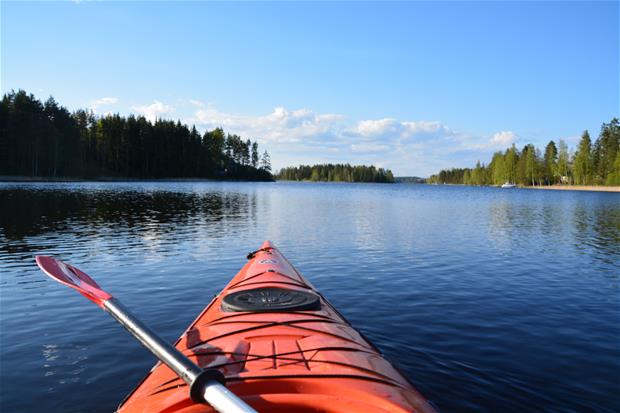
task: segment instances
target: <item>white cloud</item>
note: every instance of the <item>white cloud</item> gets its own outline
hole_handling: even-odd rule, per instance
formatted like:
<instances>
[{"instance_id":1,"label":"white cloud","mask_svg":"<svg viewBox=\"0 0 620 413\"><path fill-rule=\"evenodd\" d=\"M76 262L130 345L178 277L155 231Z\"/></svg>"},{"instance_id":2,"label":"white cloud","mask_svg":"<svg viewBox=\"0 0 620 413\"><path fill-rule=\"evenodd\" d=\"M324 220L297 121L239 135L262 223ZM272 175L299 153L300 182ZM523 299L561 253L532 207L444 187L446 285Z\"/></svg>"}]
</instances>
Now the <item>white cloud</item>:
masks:
<instances>
[{"instance_id":1,"label":"white cloud","mask_svg":"<svg viewBox=\"0 0 620 413\"><path fill-rule=\"evenodd\" d=\"M485 141L479 139L473 140L468 144L466 146L467 149L478 150L502 150L506 149L514 143L518 141L519 137L515 132L511 131L501 131L494 134L489 138Z\"/></svg>"},{"instance_id":2,"label":"white cloud","mask_svg":"<svg viewBox=\"0 0 620 413\"><path fill-rule=\"evenodd\" d=\"M363 137L370 137L383 136L387 134L397 134L401 133L403 125L395 119L389 118L383 118L385 119L373 120L363 120L358 122L355 128L351 129L351 133L358 134Z\"/></svg>"},{"instance_id":3,"label":"white cloud","mask_svg":"<svg viewBox=\"0 0 620 413\"><path fill-rule=\"evenodd\" d=\"M444 125L440 122L436 121L407 121L402 123L408 136L417 135L428 135L437 134L448 135L452 135L455 133L450 129Z\"/></svg>"},{"instance_id":4,"label":"white cloud","mask_svg":"<svg viewBox=\"0 0 620 413\"><path fill-rule=\"evenodd\" d=\"M200 108L203 108L207 106L206 103L200 100L192 99L187 100L193 105Z\"/></svg>"},{"instance_id":5,"label":"white cloud","mask_svg":"<svg viewBox=\"0 0 620 413\"><path fill-rule=\"evenodd\" d=\"M350 149L354 152L363 153L370 153L383 152L390 149L390 146L384 144L374 143L361 143L359 144L352 144Z\"/></svg>"},{"instance_id":6,"label":"white cloud","mask_svg":"<svg viewBox=\"0 0 620 413\"><path fill-rule=\"evenodd\" d=\"M114 97L103 97L92 102L91 101L90 109L95 113L99 113L99 107L102 106L106 106L115 104L118 102L118 98Z\"/></svg>"},{"instance_id":7,"label":"white cloud","mask_svg":"<svg viewBox=\"0 0 620 413\"><path fill-rule=\"evenodd\" d=\"M491 138L489 144L493 147L506 148L510 145L517 140L517 136L514 132L510 131L501 131L494 134Z\"/></svg>"},{"instance_id":8,"label":"white cloud","mask_svg":"<svg viewBox=\"0 0 620 413\"><path fill-rule=\"evenodd\" d=\"M301 109L290 111L282 107L276 107L270 114L259 116L248 116L224 113L218 110L212 105L205 105L205 107L196 110L193 117L184 120L188 123L195 124L205 129L211 129L222 126L227 132L236 133L246 137L272 143L297 142L319 139L334 132L343 118L339 115L327 114L319 114L307 109Z\"/></svg>"},{"instance_id":9,"label":"white cloud","mask_svg":"<svg viewBox=\"0 0 620 413\"><path fill-rule=\"evenodd\" d=\"M174 112L174 108L159 101L155 100L152 104L148 105L140 106L135 106L131 107L131 109L145 116L145 118L152 122L153 122L158 118L160 118L173 112Z\"/></svg>"},{"instance_id":10,"label":"white cloud","mask_svg":"<svg viewBox=\"0 0 620 413\"><path fill-rule=\"evenodd\" d=\"M347 131L351 136L357 136L364 139L381 138L398 138L402 141L412 139L418 141L435 138L439 136L450 136L455 133L440 122L436 121L402 121L392 118L384 118L376 120L363 120L358 122L355 127Z\"/></svg>"},{"instance_id":11,"label":"white cloud","mask_svg":"<svg viewBox=\"0 0 620 413\"><path fill-rule=\"evenodd\" d=\"M410 175L427 176L444 168L471 166L478 160L489 162L493 150L504 149L520 138L513 131L501 131L489 136L464 133L453 129L439 121L429 120L401 120L390 117L352 121L341 114L319 113L307 108L293 109L277 107L267 114L249 115L230 113L219 110L215 105L199 100L187 100L192 115L182 120L187 124L194 124L203 131L223 127L226 132L238 134L244 138L256 140L271 153L274 169L292 165L331 162L346 162L354 164L373 164L391 168L396 175Z\"/></svg>"}]
</instances>

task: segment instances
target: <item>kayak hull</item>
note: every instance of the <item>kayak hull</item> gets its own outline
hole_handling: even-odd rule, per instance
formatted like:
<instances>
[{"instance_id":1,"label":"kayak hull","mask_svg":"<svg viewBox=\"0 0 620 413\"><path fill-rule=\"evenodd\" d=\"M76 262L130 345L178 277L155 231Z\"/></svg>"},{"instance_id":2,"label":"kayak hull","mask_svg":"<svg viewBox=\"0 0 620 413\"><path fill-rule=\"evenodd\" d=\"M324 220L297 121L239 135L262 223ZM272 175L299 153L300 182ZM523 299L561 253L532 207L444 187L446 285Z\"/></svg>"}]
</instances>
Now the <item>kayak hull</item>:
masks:
<instances>
[{"instance_id":1,"label":"kayak hull","mask_svg":"<svg viewBox=\"0 0 620 413\"><path fill-rule=\"evenodd\" d=\"M432 407L390 363L382 357L378 350L348 323L338 312L286 259L271 243L265 242L260 249L249 256L249 261L188 328L174 345L203 369L217 369L224 374L228 388L259 412L433 412ZM158 363L119 407L119 412L213 412L209 406L191 402L187 386L165 365Z\"/></svg>"}]
</instances>

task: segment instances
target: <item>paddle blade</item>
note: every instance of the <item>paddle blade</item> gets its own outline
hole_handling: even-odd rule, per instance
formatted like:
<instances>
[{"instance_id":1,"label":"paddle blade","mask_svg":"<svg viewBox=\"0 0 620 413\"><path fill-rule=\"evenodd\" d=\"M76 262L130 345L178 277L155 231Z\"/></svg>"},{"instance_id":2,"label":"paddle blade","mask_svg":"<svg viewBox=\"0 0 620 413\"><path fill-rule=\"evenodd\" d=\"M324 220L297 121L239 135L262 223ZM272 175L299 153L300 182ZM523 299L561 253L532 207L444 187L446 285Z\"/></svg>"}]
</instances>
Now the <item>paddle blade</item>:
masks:
<instances>
[{"instance_id":1,"label":"paddle blade","mask_svg":"<svg viewBox=\"0 0 620 413\"><path fill-rule=\"evenodd\" d=\"M103 302L113 297L101 289L97 283L85 273L77 268L65 263L50 256L36 256L36 261L41 270L57 282L68 286L76 290L99 306L103 308Z\"/></svg>"}]
</instances>

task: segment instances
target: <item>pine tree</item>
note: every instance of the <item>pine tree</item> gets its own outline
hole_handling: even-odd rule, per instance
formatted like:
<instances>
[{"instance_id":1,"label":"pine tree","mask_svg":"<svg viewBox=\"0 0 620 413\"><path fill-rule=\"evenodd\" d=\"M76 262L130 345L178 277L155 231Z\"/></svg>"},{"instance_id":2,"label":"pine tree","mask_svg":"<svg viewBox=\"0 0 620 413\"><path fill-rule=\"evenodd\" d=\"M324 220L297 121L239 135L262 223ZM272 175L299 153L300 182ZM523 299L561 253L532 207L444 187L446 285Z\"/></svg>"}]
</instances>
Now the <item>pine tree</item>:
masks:
<instances>
[{"instance_id":1,"label":"pine tree","mask_svg":"<svg viewBox=\"0 0 620 413\"><path fill-rule=\"evenodd\" d=\"M526 158L526 177L528 184L535 185L536 178L537 174L536 161L536 155L534 146L530 144L531 145L527 145Z\"/></svg>"},{"instance_id":2,"label":"pine tree","mask_svg":"<svg viewBox=\"0 0 620 413\"><path fill-rule=\"evenodd\" d=\"M557 157L558 153L557 148L554 141L552 139L547 145L545 149L544 160L544 175L545 183L550 184L555 183L556 179L557 171Z\"/></svg>"},{"instance_id":3,"label":"pine tree","mask_svg":"<svg viewBox=\"0 0 620 413\"><path fill-rule=\"evenodd\" d=\"M251 161L252 167L257 168L259 163L258 144L257 142L253 142L252 144L251 157Z\"/></svg>"},{"instance_id":4,"label":"pine tree","mask_svg":"<svg viewBox=\"0 0 620 413\"><path fill-rule=\"evenodd\" d=\"M260 169L266 172L271 173L271 162L270 157L267 151L265 150L262 155L260 162Z\"/></svg>"},{"instance_id":5,"label":"pine tree","mask_svg":"<svg viewBox=\"0 0 620 413\"><path fill-rule=\"evenodd\" d=\"M620 123L618 118L614 118L610 123L603 123L599 136L594 145L593 154L594 179L596 183L605 183L607 176L613 172L616 155L619 150L620 142Z\"/></svg>"},{"instance_id":6,"label":"pine tree","mask_svg":"<svg viewBox=\"0 0 620 413\"><path fill-rule=\"evenodd\" d=\"M221 128L208 132L201 138L195 127L190 128L181 122L158 119L153 123L140 116L123 117L118 114L97 117L90 111L78 110L72 114L51 97L43 104L32 95L21 90L5 94L0 102L0 173L10 175L23 175L57 177L86 177L109 176L151 178L174 177L223 177L268 180L272 179L270 172L260 171L251 165L250 146L255 153L253 157L258 158L258 145L233 134L227 141ZM231 158L225 155L226 148L230 150Z\"/></svg>"}]
</instances>

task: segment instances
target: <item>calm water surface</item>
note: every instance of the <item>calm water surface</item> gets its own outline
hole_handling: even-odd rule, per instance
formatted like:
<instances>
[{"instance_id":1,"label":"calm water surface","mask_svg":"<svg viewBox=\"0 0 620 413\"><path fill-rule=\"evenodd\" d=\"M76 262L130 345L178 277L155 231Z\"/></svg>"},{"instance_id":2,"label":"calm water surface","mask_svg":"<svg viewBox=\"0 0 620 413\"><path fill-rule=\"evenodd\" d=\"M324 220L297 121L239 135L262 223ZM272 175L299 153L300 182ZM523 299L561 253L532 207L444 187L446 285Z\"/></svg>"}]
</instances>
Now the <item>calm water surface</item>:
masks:
<instances>
[{"instance_id":1,"label":"calm water surface","mask_svg":"<svg viewBox=\"0 0 620 413\"><path fill-rule=\"evenodd\" d=\"M384 352L442 412L507 412L540 411L620 412L620 198L619 194L404 185L210 183L130 183L0 184L0 411L5 412L111 412L154 363L154 358L108 317L81 296L48 280L34 265L34 254L53 254L84 269L169 341L173 341L245 262L245 255L269 238L328 299Z\"/></svg>"}]
</instances>

